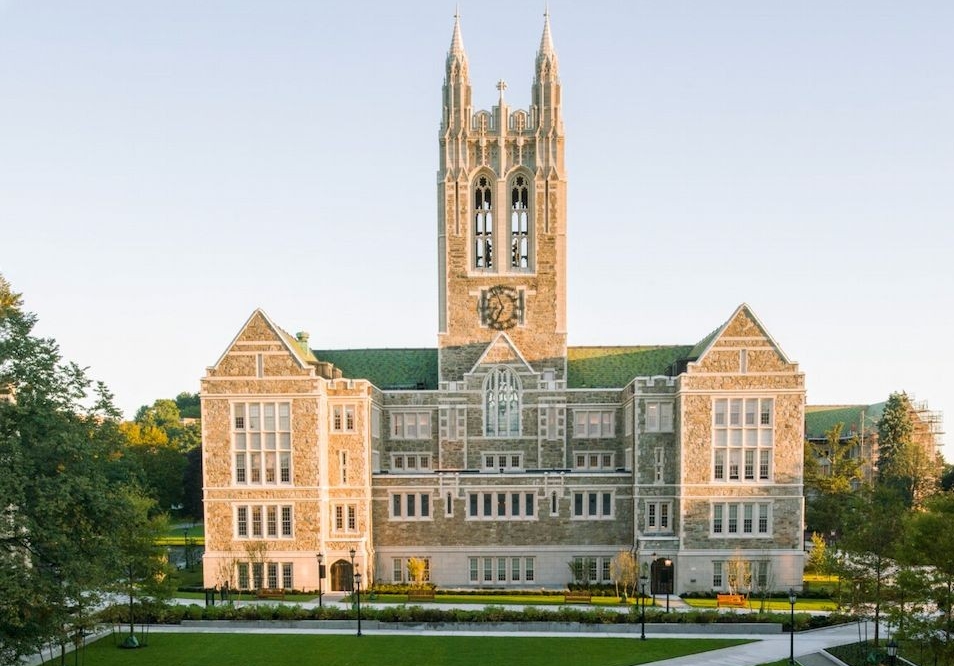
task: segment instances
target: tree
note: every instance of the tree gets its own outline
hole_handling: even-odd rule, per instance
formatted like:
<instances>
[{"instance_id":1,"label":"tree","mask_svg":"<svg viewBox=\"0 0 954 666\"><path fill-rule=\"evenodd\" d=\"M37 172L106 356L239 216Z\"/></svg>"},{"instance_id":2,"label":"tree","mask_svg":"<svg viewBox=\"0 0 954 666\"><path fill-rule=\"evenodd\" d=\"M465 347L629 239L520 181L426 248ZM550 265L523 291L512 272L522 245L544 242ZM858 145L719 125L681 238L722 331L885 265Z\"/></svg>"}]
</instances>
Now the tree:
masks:
<instances>
[{"instance_id":1,"label":"tree","mask_svg":"<svg viewBox=\"0 0 954 666\"><path fill-rule=\"evenodd\" d=\"M753 576L751 562L743 557L741 552L737 551L726 563L726 582L730 594L747 594L752 588Z\"/></svg>"},{"instance_id":2,"label":"tree","mask_svg":"<svg viewBox=\"0 0 954 666\"><path fill-rule=\"evenodd\" d=\"M922 597L926 611L915 615L917 622L911 629L915 636L927 641L933 638L932 645L943 659L954 659L954 530L950 529L954 521L954 494L946 493L931 498L925 502L922 510L910 513L906 519L903 555L906 561L913 565L913 571L919 575L927 593L927 598Z\"/></svg>"},{"instance_id":3,"label":"tree","mask_svg":"<svg viewBox=\"0 0 954 666\"><path fill-rule=\"evenodd\" d=\"M407 564L408 577L414 587L420 587L424 585L427 568L427 564L425 560L421 558L413 557L408 559Z\"/></svg>"},{"instance_id":4,"label":"tree","mask_svg":"<svg viewBox=\"0 0 954 666\"><path fill-rule=\"evenodd\" d=\"M827 558L827 545L825 539L816 532L812 532L811 537L812 547L807 559L806 568L815 573L819 573L824 569Z\"/></svg>"},{"instance_id":5,"label":"tree","mask_svg":"<svg viewBox=\"0 0 954 666\"><path fill-rule=\"evenodd\" d=\"M914 409L907 394L895 392L890 395L878 424L879 448L878 471L878 483L892 488L899 492L908 506L920 506L926 498L937 490L940 462L933 448L933 442L917 441Z\"/></svg>"},{"instance_id":6,"label":"tree","mask_svg":"<svg viewBox=\"0 0 954 666\"><path fill-rule=\"evenodd\" d=\"M129 489L124 506L127 513L125 522L127 529L120 532L116 541L116 550L122 572L118 587L129 599L129 634L124 643L124 647L139 647L134 631L134 601L137 596L165 599L171 596L173 589L172 571L167 558L165 549L156 544L168 529L168 522L164 514L155 514L153 501L137 490Z\"/></svg>"},{"instance_id":7,"label":"tree","mask_svg":"<svg viewBox=\"0 0 954 666\"><path fill-rule=\"evenodd\" d=\"M621 585L623 589L623 597L635 595L639 572L638 564L636 558L633 553L627 550L620 550L612 559L610 565L610 575L616 586L617 596L621 596L618 591Z\"/></svg>"},{"instance_id":8,"label":"tree","mask_svg":"<svg viewBox=\"0 0 954 666\"><path fill-rule=\"evenodd\" d=\"M77 365L63 360L55 340L34 337L35 315L22 311L22 300L0 276L0 386L6 398L0 400L0 493L3 522L0 531L0 663L13 663L51 641L65 641L67 628L99 599L97 592L115 579L120 566L114 540L127 527L125 503L129 486L129 466L122 456L123 438L118 428L118 413L105 386L91 382Z\"/></svg>"},{"instance_id":9,"label":"tree","mask_svg":"<svg viewBox=\"0 0 954 666\"><path fill-rule=\"evenodd\" d=\"M851 581L848 607L863 615L870 608L873 612L875 645L879 640L879 628L883 607L888 597L890 582L897 570L898 545L902 538L902 529L906 508L904 500L898 492L889 487L877 487L870 491L866 490L860 491L853 497L846 513L846 529L839 545L844 552L838 575Z\"/></svg>"},{"instance_id":10,"label":"tree","mask_svg":"<svg viewBox=\"0 0 954 666\"><path fill-rule=\"evenodd\" d=\"M141 486L155 502L162 511L169 511L181 506L183 502L183 481L187 463L186 455L171 446L166 432L156 425L125 422L119 426L126 439L127 445L126 453L129 457Z\"/></svg>"},{"instance_id":11,"label":"tree","mask_svg":"<svg viewBox=\"0 0 954 666\"><path fill-rule=\"evenodd\" d=\"M844 531L843 514L851 494L861 481L863 460L854 455L859 442L857 437L842 439L843 424L839 423L826 433L826 442L806 442L804 457L804 475L807 500L806 513L806 525L809 530L823 534L840 534Z\"/></svg>"}]
</instances>

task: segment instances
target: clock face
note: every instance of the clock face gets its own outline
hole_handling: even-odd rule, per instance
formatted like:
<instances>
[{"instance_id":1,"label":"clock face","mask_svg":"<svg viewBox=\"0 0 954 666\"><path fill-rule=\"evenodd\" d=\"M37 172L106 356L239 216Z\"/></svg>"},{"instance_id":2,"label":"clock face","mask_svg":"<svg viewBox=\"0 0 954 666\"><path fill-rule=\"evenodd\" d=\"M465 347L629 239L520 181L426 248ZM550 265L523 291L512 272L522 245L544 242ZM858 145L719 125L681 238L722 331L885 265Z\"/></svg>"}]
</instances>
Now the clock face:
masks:
<instances>
[{"instance_id":1,"label":"clock face","mask_svg":"<svg viewBox=\"0 0 954 666\"><path fill-rule=\"evenodd\" d=\"M519 291L511 287L503 285L496 285L483 292L480 306L483 323L494 330L504 330L512 328L523 321L523 297Z\"/></svg>"}]
</instances>

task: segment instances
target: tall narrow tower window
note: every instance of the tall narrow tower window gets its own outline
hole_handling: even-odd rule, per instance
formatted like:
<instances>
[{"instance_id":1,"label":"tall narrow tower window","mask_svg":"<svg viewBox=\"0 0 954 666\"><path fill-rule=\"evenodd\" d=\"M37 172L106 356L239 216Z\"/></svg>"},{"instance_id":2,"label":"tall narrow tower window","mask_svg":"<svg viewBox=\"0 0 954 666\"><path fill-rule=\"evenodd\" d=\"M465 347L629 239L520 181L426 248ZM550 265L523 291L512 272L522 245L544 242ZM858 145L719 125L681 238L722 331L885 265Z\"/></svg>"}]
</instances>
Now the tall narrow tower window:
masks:
<instances>
[{"instance_id":1,"label":"tall narrow tower window","mask_svg":"<svg viewBox=\"0 0 954 666\"><path fill-rule=\"evenodd\" d=\"M520 396L519 381L514 371L506 367L499 367L494 369L487 378L485 385L485 436L518 436L520 432Z\"/></svg>"},{"instance_id":2,"label":"tall narrow tower window","mask_svg":"<svg viewBox=\"0 0 954 666\"><path fill-rule=\"evenodd\" d=\"M529 268L529 190L527 180L524 176L519 175L512 181L511 192L511 268Z\"/></svg>"},{"instance_id":3,"label":"tall narrow tower window","mask_svg":"<svg viewBox=\"0 0 954 666\"><path fill-rule=\"evenodd\" d=\"M482 176L477 179L474 189L474 268L491 268L493 264L493 223L492 184L486 176Z\"/></svg>"}]
</instances>

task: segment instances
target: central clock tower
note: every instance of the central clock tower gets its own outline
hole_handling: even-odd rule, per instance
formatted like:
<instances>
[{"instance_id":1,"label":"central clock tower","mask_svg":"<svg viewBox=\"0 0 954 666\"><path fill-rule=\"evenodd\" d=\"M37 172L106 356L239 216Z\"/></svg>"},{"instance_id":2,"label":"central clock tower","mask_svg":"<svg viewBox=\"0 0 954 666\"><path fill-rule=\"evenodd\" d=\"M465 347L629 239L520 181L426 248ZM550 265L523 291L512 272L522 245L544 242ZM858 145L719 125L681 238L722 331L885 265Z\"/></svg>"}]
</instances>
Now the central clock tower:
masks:
<instances>
[{"instance_id":1,"label":"central clock tower","mask_svg":"<svg viewBox=\"0 0 954 666\"><path fill-rule=\"evenodd\" d=\"M511 109L505 99L506 83L498 82L499 102L491 111L473 112L467 59L457 16L446 64L440 137L440 168L438 172L439 351L441 381L457 381L470 370L492 341L503 333L536 371L553 370L558 380L566 377L566 184L564 166L564 138L557 59L551 39L549 17L545 16L543 34L537 55L529 110Z\"/></svg>"}]
</instances>

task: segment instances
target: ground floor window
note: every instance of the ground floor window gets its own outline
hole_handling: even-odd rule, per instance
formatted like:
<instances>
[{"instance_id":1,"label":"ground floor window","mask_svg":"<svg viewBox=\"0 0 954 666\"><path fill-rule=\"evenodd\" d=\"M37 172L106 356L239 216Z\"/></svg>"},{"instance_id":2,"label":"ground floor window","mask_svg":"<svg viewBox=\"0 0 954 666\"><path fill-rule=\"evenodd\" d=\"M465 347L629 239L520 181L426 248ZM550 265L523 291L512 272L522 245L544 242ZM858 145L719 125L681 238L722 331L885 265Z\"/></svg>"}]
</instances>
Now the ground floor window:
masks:
<instances>
[{"instance_id":1,"label":"ground floor window","mask_svg":"<svg viewBox=\"0 0 954 666\"><path fill-rule=\"evenodd\" d=\"M602 583L611 583L612 581L610 572L611 568L612 556L575 556L572 561L572 567L574 582L579 584Z\"/></svg>"},{"instance_id":2,"label":"ground floor window","mask_svg":"<svg viewBox=\"0 0 954 666\"><path fill-rule=\"evenodd\" d=\"M398 557L392 559L392 582L397 583L409 583L414 582L409 563L411 559L417 559L423 563L422 582L430 582L431 578L431 561L429 557L405 558Z\"/></svg>"},{"instance_id":3,"label":"ground floor window","mask_svg":"<svg viewBox=\"0 0 954 666\"><path fill-rule=\"evenodd\" d=\"M534 581L535 577L534 557L516 556L487 556L483 557L473 556L468 558L469 579L472 584L490 583L505 584L520 584Z\"/></svg>"},{"instance_id":4,"label":"ground floor window","mask_svg":"<svg viewBox=\"0 0 954 666\"><path fill-rule=\"evenodd\" d=\"M238 588L242 590L267 588L276 589L294 589L293 563L265 562L237 562L236 567L236 580Z\"/></svg>"}]
</instances>

